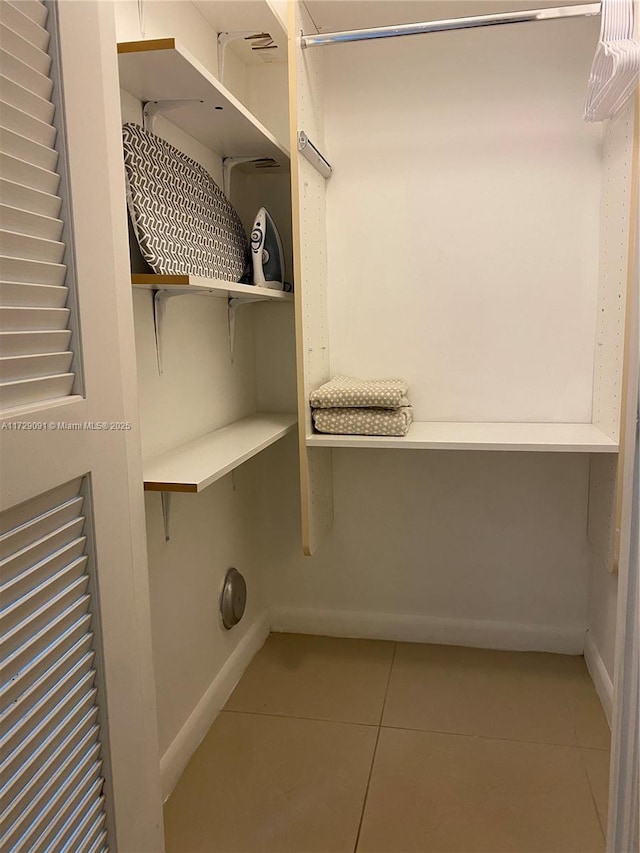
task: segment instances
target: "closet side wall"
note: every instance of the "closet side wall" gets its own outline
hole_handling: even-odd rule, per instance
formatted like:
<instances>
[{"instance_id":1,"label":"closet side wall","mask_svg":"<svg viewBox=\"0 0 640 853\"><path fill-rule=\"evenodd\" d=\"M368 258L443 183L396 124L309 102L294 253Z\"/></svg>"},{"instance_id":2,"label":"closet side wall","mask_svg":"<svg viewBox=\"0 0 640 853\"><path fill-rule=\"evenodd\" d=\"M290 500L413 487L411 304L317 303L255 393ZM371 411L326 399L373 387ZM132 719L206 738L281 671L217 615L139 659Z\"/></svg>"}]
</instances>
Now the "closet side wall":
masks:
<instances>
[{"instance_id":1,"label":"closet side wall","mask_svg":"<svg viewBox=\"0 0 640 853\"><path fill-rule=\"evenodd\" d=\"M269 632L256 531L258 470L253 459L197 495L171 495L171 540L165 543L160 494L148 492L145 496L153 641L163 792L167 796L240 674ZM255 411L257 403L273 411L293 411L292 391L293 349L292 305L241 306L237 312L233 363L230 354L226 300L196 295L168 299L163 331L163 375L158 374L154 334L152 292L134 289L138 382L144 458L149 458ZM216 33L190 2L146 2L143 21L145 38L172 36L213 72L217 72ZM217 610L224 576L230 565L244 573L248 587L247 609L241 623L230 631L224 630ZM222 183L221 159L160 115L155 132L205 167L221 187ZM290 352L289 395L269 399L269 389L257 391L257 363L267 376L288 346ZM224 83L246 103L249 99L249 74L228 49ZM116 4L120 41L142 38L136 4ZM123 120L142 123L141 103L126 92L122 94ZM287 177L265 178L271 197L288 195ZM254 311L264 308L269 328L261 329L259 342L254 342ZM244 200L248 181L243 173L235 172L232 193ZM245 204L245 228L258 206L256 197ZM272 327L279 331L278 348L269 348L266 340ZM278 102L263 102L263 116L272 114Z\"/></svg>"},{"instance_id":2,"label":"closet side wall","mask_svg":"<svg viewBox=\"0 0 640 853\"><path fill-rule=\"evenodd\" d=\"M624 487L623 473L633 442L633 407L620 406L626 395L631 401L635 391L638 357L638 278L628 268L632 260L630 243L633 239L633 221L637 230L637 187L634 195L633 182L637 183L639 150L638 139L638 107L636 98L619 114L604 125L598 318L598 330L594 377L594 422L610 435L620 441L620 453L614 458L592 458L589 495L589 531L591 566L591 585L589 609L589 628L585 656L607 713L611 714L613 689L618 585L616 542L616 525L620 525L624 501L631 501L630 486ZM621 408L628 421L621 423Z\"/></svg>"}]
</instances>

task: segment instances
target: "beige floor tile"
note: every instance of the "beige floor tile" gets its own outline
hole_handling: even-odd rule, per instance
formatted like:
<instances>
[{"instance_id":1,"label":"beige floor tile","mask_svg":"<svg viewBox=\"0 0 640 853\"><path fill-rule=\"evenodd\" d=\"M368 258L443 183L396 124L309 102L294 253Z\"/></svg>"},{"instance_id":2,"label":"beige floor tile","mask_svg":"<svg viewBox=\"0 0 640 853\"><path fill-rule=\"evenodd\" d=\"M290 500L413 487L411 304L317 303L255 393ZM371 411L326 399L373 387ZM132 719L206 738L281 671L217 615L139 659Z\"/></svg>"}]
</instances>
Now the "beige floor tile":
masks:
<instances>
[{"instance_id":1,"label":"beige floor tile","mask_svg":"<svg viewBox=\"0 0 640 853\"><path fill-rule=\"evenodd\" d=\"M455 733L564 745L577 745L573 721L569 705L569 684L580 680L584 665L582 658L547 654L497 651L449 646L406 644L398 644L395 656L384 713L383 725L403 728Z\"/></svg>"},{"instance_id":2,"label":"beige floor tile","mask_svg":"<svg viewBox=\"0 0 640 853\"><path fill-rule=\"evenodd\" d=\"M608 811L609 775L610 753L604 750L582 749L581 753L586 767L589 780L603 831L606 835Z\"/></svg>"},{"instance_id":3,"label":"beige floor tile","mask_svg":"<svg viewBox=\"0 0 640 853\"><path fill-rule=\"evenodd\" d=\"M600 701L592 681L586 670L580 678L575 678L570 681L570 708L579 745L583 747L608 750L610 746L611 735L608 723Z\"/></svg>"},{"instance_id":4,"label":"beige floor tile","mask_svg":"<svg viewBox=\"0 0 640 853\"><path fill-rule=\"evenodd\" d=\"M597 853L604 853L604 841L579 750L575 748L383 728L380 734L357 853Z\"/></svg>"},{"instance_id":5,"label":"beige floor tile","mask_svg":"<svg viewBox=\"0 0 640 853\"><path fill-rule=\"evenodd\" d=\"M368 724L379 724L395 644L388 642L273 633L252 662L226 705L227 710L243 711Z\"/></svg>"},{"instance_id":6,"label":"beige floor tile","mask_svg":"<svg viewBox=\"0 0 640 853\"><path fill-rule=\"evenodd\" d=\"M377 732L374 727L222 712L193 757L165 807L165 829L167 853L316 853L351 853L355 843Z\"/></svg>"}]
</instances>

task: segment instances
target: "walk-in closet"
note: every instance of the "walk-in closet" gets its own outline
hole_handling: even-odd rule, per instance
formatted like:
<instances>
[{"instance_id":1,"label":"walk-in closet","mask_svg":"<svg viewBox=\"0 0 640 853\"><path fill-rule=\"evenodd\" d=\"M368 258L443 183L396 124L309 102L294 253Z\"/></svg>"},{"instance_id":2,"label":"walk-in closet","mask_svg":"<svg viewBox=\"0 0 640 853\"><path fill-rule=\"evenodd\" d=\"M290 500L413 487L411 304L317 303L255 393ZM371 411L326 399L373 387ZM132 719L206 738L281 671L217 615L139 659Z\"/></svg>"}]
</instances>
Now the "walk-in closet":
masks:
<instances>
[{"instance_id":1,"label":"walk-in closet","mask_svg":"<svg viewBox=\"0 0 640 853\"><path fill-rule=\"evenodd\" d=\"M0 623L0 849L60 853L637 853L639 834L638 397L639 365L638 239L640 14L631 0L560 4L553 0L0 0Z\"/></svg>"}]
</instances>

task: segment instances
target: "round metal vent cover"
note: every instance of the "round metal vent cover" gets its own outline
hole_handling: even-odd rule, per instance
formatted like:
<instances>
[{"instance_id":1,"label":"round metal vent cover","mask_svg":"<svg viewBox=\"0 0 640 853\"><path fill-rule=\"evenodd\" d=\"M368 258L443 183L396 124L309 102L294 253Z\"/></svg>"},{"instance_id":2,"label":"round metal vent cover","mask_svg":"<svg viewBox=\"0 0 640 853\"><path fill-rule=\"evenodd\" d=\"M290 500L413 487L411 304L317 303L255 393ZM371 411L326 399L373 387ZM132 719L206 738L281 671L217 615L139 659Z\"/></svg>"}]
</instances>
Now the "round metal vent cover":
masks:
<instances>
[{"instance_id":1,"label":"round metal vent cover","mask_svg":"<svg viewBox=\"0 0 640 853\"><path fill-rule=\"evenodd\" d=\"M244 613L246 607L247 589L245 580L242 574L234 568L230 568L226 574L220 602L220 610L224 627L229 629L236 625L241 619Z\"/></svg>"}]
</instances>

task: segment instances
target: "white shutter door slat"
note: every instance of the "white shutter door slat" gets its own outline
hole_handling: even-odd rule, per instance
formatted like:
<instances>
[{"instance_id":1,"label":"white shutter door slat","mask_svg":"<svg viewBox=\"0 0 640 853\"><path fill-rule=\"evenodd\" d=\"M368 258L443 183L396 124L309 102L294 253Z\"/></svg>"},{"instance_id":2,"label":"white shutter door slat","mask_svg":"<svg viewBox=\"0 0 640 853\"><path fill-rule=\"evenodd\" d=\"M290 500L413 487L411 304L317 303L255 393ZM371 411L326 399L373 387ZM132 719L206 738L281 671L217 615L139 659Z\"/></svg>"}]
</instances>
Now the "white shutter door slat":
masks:
<instances>
[{"instance_id":1,"label":"white shutter door slat","mask_svg":"<svg viewBox=\"0 0 640 853\"><path fill-rule=\"evenodd\" d=\"M5 205L10 206L48 218L55 218L59 215L62 203L60 197L47 193L43 193L0 177L0 195Z\"/></svg>"},{"instance_id":2,"label":"white shutter door slat","mask_svg":"<svg viewBox=\"0 0 640 853\"><path fill-rule=\"evenodd\" d=\"M40 238L0 229L0 253L5 256L20 257L31 260L44 260L48 262L61 263L64 253L64 243ZM39 310L32 308L25 310Z\"/></svg>"},{"instance_id":3,"label":"white shutter door slat","mask_svg":"<svg viewBox=\"0 0 640 853\"><path fill-rule=\"evenodd\" d=\"M63 785L57 790L38 820L19 840L20 847L44 852L49 844L64 827L66 822L83 799L83 793L86 791L96 799L99 798L103 782L100 776L101 763L93 760L95 747L87 752L72 774L65 780Z\"/></svg>"},{"instance_id":4,"label":"white shutter door slat","mask_svg":"<svg viewBox=\"0 0 640 853\"><path fill-rule=\"evenodd\" d=\"M14 552L24 550L34 541L54 532L75 519L80 515L84 501L83 496L75 496L52 509L37 516L0 535L0 560L4 559Z\"/></svg>"},{"instance_id":5,"label":"white shutter door slat","mask_svg":"<svg viewBox=\"0 0 640 853\"><path fill-rule=\"evenodd\" d=\"M2 181L2 218L0 226L0 279L8 283L65 287L67 269L65 262L66 246L60 239L65 227L58 217L62 209L57 144L56 114L53 81L50 77L49 32L38 22L48 17L38 4L23 7L0 0L0 30L2 46L0 53L0 177ZM27 305L1 301L4 289L0 289L0 358L17 359L0 364L0 411L33 410L37 404L66 398L73 394L76 377L72 369L75 364L71 346L40 334L68 330L72 320L72 310L64 305L51 305L45 292L33 291ZM44 300L41 305L34 300L41 294ZM20 333L20 337L6 336Z\"/></svg>"},{"instance_id":6,"label":"white shutter door slat","mask_svg":"<svg viewBox=\"0 0 640 853\"><path fill-rule=\"evenodd\" d=\"M19 623L40 609L41 604L45 602L73 584L83 574L86 564L87 557L83 554L51 576L42 581L37 571L28 569L17 578L6 584L2 589L2 593L10 603L5 606L0 617L0 624Z\"/></svg>"},{"instance_id":7,"label":"white shutter door slat","mask_svg":"<svg viewBox=\"0 0 640 853\"><path fill-rule=\"evenodd\" d=\"M0 172L11 181L39 191L53 195L57 193L60 181L58 174L8 154L0 151Z\"/></svg>"},{"instance_id":8,"label":"white shutter door slat","mask_svg":"<svg viewBox=\"0 0 640 853\"><path fill-rule=\"evenodd\" d=\"M66 272L66 266L62 264L56 264L3 256L0 260L0 269L3 280L28 283L36 283L56 285L63 285Z\"/></svg>"},{"instance_id":9,"label":"white shutter door slat","mask_svg":"<svg viewBox=\"0 0 640 853\"><path fill-rule=\"evenodd\" d=\"M75 832L62 848L61 853L88 853L93 847L98 839L106 837L103 828L106 821L106 815L103 811L100 816L94 820L93 824L89 825L90 821ZM104 796L100 801L103 807L104 803ZM93 817L93 809L90 816Z\"/></svg>"},{"instance_id":10,"label":"white shutter door slat","mask_svg":"<svg viewBox=\"0 0 640 853\"><path fill-rule=\"evenodd\" d=\"M0 21L0 42L5 50L40 73L45 75L49 74L51 64L51 60L49 54L33 45L13 30Z\"/></svg>"},{"instance_id":11,"label":"white shutter door slat","mask_svg":"<svg viewBox=\"0 0 640 853\"><path fill-rule=\"evenodd\" d=\"M9 814L11 809L17 809L16 814L20 814L66 758L73 747L91 729L95 727L98 711L97 707L93 706L87 710L85 706L81 709L75 709L50 733L50 737L33 753L28 761L24 763L19 774L12 776L0 792L0 814Z\"/></svg>"},{"instance_id":12,"label":"white shutter door slat","mask_svg":"<svg viewBox=\"0 0 640 853\"><path fill-rule=\"evenodd\" d=\"M42 27L46 26L48 14L47 8L41 0L8 0L10 4L18 9Z\"/></svg>"},{"instance_id":13,"label":"white shutter door slat","mask_svg":"<svg viewBox=\"0 0 640 853\"><path fill-rule=\"evenodd\" d=\"M42 851L48 839L52 837L81 797L81 792L85 785L93 785L99 778L101 763L95 760L99 750L99 744L94 744L85 750L83 754L73 756L72 771L69 775L66 767L54 780L50 789L46 790L42 807L35 815L31 814L24 820L10 828L5 838L0 839L3 848L10 844L16 850Z\"/></svg>"},{"instance_id":14,"label":"white shutter door slat","mask_svg":"<svg viewBox=\"0 0 640 853\"><path fill-rule=\"evenodd\" d=\"M94 685L95 672L90 666L90 660L83 659L76 664L55 687L50 690L42 699L14 728L0 739L0 756L2 761L11 761L13 754L21 748L23 743L27 742L40 725L55 719L59 709L60 699L67 694L81 694Z\"/></svg>"},{"instance_id":15,"label":"white shutter door slat","mask_svg":"<svg viewBox=\"0 0 640 853\"><path fill-rule=\"evenodd\" d=\"M4 649L3 653L7 655L13 655L20 647L24 643L39 630L60 610L68 607L79 600L84 598L87 578L81 578L73 584L46 603L33 614L10 630L2 640L0 647Z\"/></svg>"},{"instance_id":16,"label":"white shutter door slat","mask_svg":"<svg viewBox=\"0 0 640 853\"><path fill-rule=\"evenodd\" d=\"M96 819L98 813L103 812L104 798L101 794L104 783L103 776L99 775L89 790L82 798L79 794L74 797L75 808L67 810L68 817L57 833L49 842L44 853L57 853L66 849L71 840L82 826L85 832ZM102 768L100 764L97 768L99 774Z\"/></svg>"},{"instance_id":17,"label":"white shutter door slat","mask_svg":"<svg viewBox=\"0 0 640 853\"><path fill-rule=\"evenodd\" d=\"M58 838L47 848L53 853L57 853L58 849L62 853L77 853L81 848L81 843L87 840L88 835L94 837L102 828L107 820L104 811L105 799L102 795L99 799L85 797L82 807L77 809L72 819L68 820L68 825Z\"/></svg>"},{"instance_id":18,"label":"white shutter door slat","mask_svg":"<svg viewBox=\"0 0 640 853\"><path fill-rule=\"evenodd\" d=\"M61 375L73 375L69 373L73 357L73 352L31 355L12 358L0 358L0 384L21 380L26 380Z\"/></svg>"},{"instance_id":19,"label":"white shutter door slat","mask_svg":"<svg viewBox=\"0 0 640 853\"><path fill-rule=\"evenodd\" d=\"M6 584L15 581L20 573L27 569L31 571L42 571L42 577L46 577L47 573L52 574L56 569L51 568L55 566L56 552L78 541L84 522L84 517L77 517L60 526L55 530L40 536L4 558L0 562L0 589L4 589ZM33 530L36 532L40 529L35 525Z\"/></svg>"},{"instance_id":20,"label":"white shutter door slat","mask_svg":"<svg viewBox=\"0 0 640 853\"><path fill-rule=\"evenodd\" d=\"M16 702L21 695L45 673L55 659L64 655L84 636L88 636L92 641L93 635L88 629L87 620L91 620L88 614L66 630L42 653L36 658L29 661L28 665L15 677L4 683L0 692L0 707L4 712L12 702Z\"/></svg>"},{"instance_id":21,"label":"white shutter door slat","mask_svg":"<svg viewBox=\"0 0 640 853\"><path fill-rule=\"evenodd\" d=\"M0 150L6 154L49 171L55 171L58 160L58 152L54 149L40 144L0 125Z\"/></svg>"},{"instance_id":22,"label":"white shutter door slat","mask_svg":"<svg viewBox=\"0 0 640 853\"><path fill-rule=\"evenodd\" d=\"M74 480L57 487L53 490L39 495L25 503L14 506L4 511L0 516L0 534L5 535L12 532L14 528L23 527L38 517L45 515L59 505L80 496L82 486L82 477Z\"/></svg>"},{"instance_id":23,"label":"white shutter door slat","mask_svg":"<svg viewBox=\"0 0 640 853\"><path fill-rule=\"evenodd\" d=\"M0 765L3 781L1 792L3 800L2 814L12 801L15 794L19 792L41 765L55 750L63 738L93 709L97 710L95 703L98 689L94 687L84 691L85 684L89 684L91 677L90 673L77 685L75 690L62 697L58 703L39 724Z\"/></svg>"},{"instance_id":24,"label":"white shutter door slat","mask_svg":"<svg viewBox=\"0 0 640 853\"><path fill-rule=\"evenodd\" d=\"M43 216L33 212L6 205L0 203L0 225L5 229L31 236L52 240L59 241L63 228L63 221L54 217ZM0 281L0 300L3 304L7 304L2 289L4 283ZM63 307L64 302L53 307Z\"/></svg>"},{"instance_id":25,"label":"white shutter door slat","mask_svg":"<svg viewBox=\"0 0 640 853\"><path fill-rule=\"evenodd\" d=\"M52 330L66 330L70 310L65 308L22 307L18 306L0 307L0 328L7 331Z\"/></svg>"},{"instance_id":26,"label":"white shutter door slat","mask_svg":"<svg viewBox=\"0 0 640 853\"><path fill-rule=\"evenodd\" d=\"M62 731L70 717L76 719L76 712L82 716L94 705L98 689L92 686L93 673L88 673L70 689L60 695L57 703L51 706L44 717L30 730L25 730L25 737L12 752L3 757L0 769L3 780L3 794L8 786L15 786L15 790L21 790L23 774L33 756L40 754L42 746L58 732Z\"/></svg>"},{"instance_id":27,"label":"white shutter door slat","mask_svg":"<svg viewBox=\"0 0 640 853\"><path fill-rule=\"evenodd\" d=\"M39 307L60 308L65 306L68 294L68 288L63 286L40 285L25 283L4 282L0 280L0 304L7 306L24 307Z\"/></svg>"},{"instance_id":28,"label":"white shutter door slat","mask_svg":"<svg viewBox=\"0 0 640 853\"><path fill-rule=\"evenodd\" d=\"M14 832L19 832L20 825L25 828L29 825L28 820L40 806L41 808L51 788L64 773L66 767L73 766L74 761L98 740L99 727L90 723L90 715L85 715L84 720L71 731L58 747L41 766L33 777L27 781L19 792L11 801L3 813L8 837Z\"/></svg>"},{"instance_id":29,"label":"white shutter door slat","mask_svg":"<svg viewBox=\"0 0 640 853\"><path fill-rule=\"evenodd\" d=\"M73 373L34 378L0 383L0 409L9 410L39 402L63 399L71 394L75 378Z\"/></svg>"},{"instance_id":30,"label":"white shutter door slat","mask_svg":"<svg viewBox=\"0 0 640 853\"><path fill-rule=\"evenodd\" d=\"M107 832L105 830L98 836L94 842L87 847L83 847L79 849L78 853L105 853L107 849L106 843L107 841Z\"/></svg>"},{"instance_id":31,"label":"white shutter door slat","mask_svg":"<svg viewBox=\"0 0 640 853\"><path fill-rule=\"evenodd\" d=\"M22 12L19 7L8 2L3 2L0 6L0 21L27 41L42 51L46 52L48 48L50 39L48 31Z\"/></svg>"},{"instance_id":32,"label":"white shutter door slat","mask_svg":"<svg viewBox=\"0 0 640 853\"><path fill-rule=\"evenodd\" d=\"M55 113L55 107L51 101L42 97L4 74L0 74L0 100L7 103L47 124L51 124Z\"/></svg>"},{"instance_id":33,"label":"white shutter door slat","mask_svg":"<svg viewBox=\"0 0 640 853\"><path fill-rule=\"evenodd\" d=\"M9 787L13 788L14 796L5 800L5 807L2 812L3 826L9 827L19 816L23 815L29 805L50 781L52 777L60 773L65 763L76 764L79 756L86 752L86 747L95 742L99 726L81 725L76 724L65 738L58 736L55 747L45 761L39 760L37 767L30 759L27 763L24 759L20 762L20 770L11 778ZM81 719L89 719L92 715L86 712ZM60 732L62 728L59 724L54 731ZM63 721L65 728L68 721L66 717Z\"/></svg>"},{"instance_id":34,"label":"white shutter door slat","mask_svg":"<svg viewBox=\"0 0 640 853\"><path fill-rule=\"evenodd\" d=\"M67 631L72 629L80 620L89 630L90 616L88 612L90 595L84 595L72 602L56 615L48 614L49 618L37 624L30 625L31 631L22 642L15 646L10 654L0 658L0 676L3 683L18 676L22 669L28 668L32 660L38 660L47 653L48 647Z\"/></svg>"},{"instance_id":35,"label":"white shutter door slat","mask_svg":"<svg viewBox=\"0 0 640 853\"><path fill-rule=\"evenodd\" d=\"M90 649L93 639L92 635L88 634L80 638L47 669L12 702L7 705L0 716L3 728L10 733L14 727L19 726L21 717L31 712L54 685L82 660L91 665L95 653Z\"/></svg>"},{"instance_id":36,"label":"white shutter door slat","mask_svg":"<svg viewBox=\"0 0 640 853\"><path fill-rule=\"evenodd\" d=\"M55 127L32 116L13 105L0 100L0 109L1 123L3 127L47 147L54 147L57 135Z\"/></svg>"},{"instance_id":37,"label":"white shutter door slat","mask_svg":"<svg viewBox=\"0 0 640 853\"><path fill-rule=\"evenodd\" d=\"M46 75L39 72L5 50L3 46L0 50L0 65L7 76L27 89L33 92L43 98L49 99L53 89L53 84L50 78Z\"/></svg>"},{"instance_id":38,"label":"white shutter door slat","mask_svg":"<svg viewBox=\"0 0 640 853\"><path fill-rule=\"evenodd\" d=\"M3 1L0 5L0 27L3 49L0 53L0 175L2 179L3 219L0 231L0 278L7 282L64 287L66 278L65 245L60 239L63 223L47 221L58 217L62 201L57 196L60 184L56 145L57 130L53 124L55 112L52 81L48 78L50 63L48 55L49 32L36 21L43 16L37 5L23 9ZM28 360L5 362L0 371L0 411L10 411L72 395L75 380L68 345L42 338L40 332L68 330L71 311L61 306L32 303L25 306L2 302L0 290L0 328L2 332L0 358L39 357ZM8 214L15 227L7 227L4 219ZM23 333L21 337L4 337L8 333ZM56 358L41 358L45 354L57 353Z\"/></svg>"},{"instance_id":39,"label":"white shutter door slat","mask_svg":"<svg viewBox=\"0 0 640 853\"><path fill-rule=\"evenodd\" d=\"M36 353L49 353L62 352L68 350L71 334L69 330L62 331L32 332L27 333L19 332L0 332L0 357L11 357Z\"/></svg>"}]
</instances>

